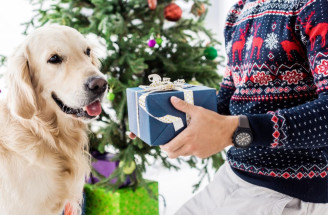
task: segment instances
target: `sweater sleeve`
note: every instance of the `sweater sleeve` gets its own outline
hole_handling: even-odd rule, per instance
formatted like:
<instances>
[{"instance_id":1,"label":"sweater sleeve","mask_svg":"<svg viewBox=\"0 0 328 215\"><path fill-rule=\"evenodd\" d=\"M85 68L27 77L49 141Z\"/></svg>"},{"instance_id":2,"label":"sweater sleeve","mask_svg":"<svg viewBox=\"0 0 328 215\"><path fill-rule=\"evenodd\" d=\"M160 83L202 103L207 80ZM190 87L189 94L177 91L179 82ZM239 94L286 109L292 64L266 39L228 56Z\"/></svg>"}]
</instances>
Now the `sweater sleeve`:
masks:
<instances>
[{"instance_id":1,"label":"sweater sleeve","mask_svg":"<svg viewBox=\"0 0 328 215\"><path fill-rule=\"evenodd\" d=\"M301 105L264 114L247 114L254 137L253 145L258 145L270 147L297 148L319 148L328 146L328 45L326 42L326 38L328 30L328 1L326 0L310 0L300 10L296 23L300 28L300 32L304 46L307 52L307 56L316 87L317 87L318 98Z\"/></svg>"},{"instance_id":2,"label":"sweater sleeve","mask_svg":"<svg viewBox=\"0 0 328 215\"><path fill-rule=\"evenodd\" d=\"M227 65L225 72L223 80L220 86L220 89L217 97L217 101L218 113L224 115L230 115L229 107L230 101L231 98L235 91L235 88L232 76L232 73L228 66Z\"/></svg>"}]
</instances>

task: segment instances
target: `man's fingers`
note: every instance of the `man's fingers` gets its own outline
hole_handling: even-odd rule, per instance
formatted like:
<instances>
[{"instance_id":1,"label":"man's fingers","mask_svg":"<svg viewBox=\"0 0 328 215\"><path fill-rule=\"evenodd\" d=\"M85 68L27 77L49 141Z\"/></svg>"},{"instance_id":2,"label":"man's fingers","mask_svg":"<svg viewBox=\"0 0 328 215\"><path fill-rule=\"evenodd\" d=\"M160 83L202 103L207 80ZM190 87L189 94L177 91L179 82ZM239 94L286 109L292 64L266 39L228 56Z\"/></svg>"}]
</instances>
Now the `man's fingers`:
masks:
<instances>
[{"instance_id":1,"label":"man's fingers","mask_svg":"<svg viewBox=\"0 0 328 215\"><path fill-rule=\"evenodd\" d=\"M173 159L178 157L181 156L189 156L193 154L191 153L193 153L191 149L193 148L191 147L190 143L183 142L185 143L179 148L178 148L174 151L166 151L169 158Z\"/></svg>"},{"instance_id":2,"label":"man's fingers","mask_svg":"<svg viewBox=\"0 0 328 215\"><path fill-rule=\"evenodd\" d=\"M134 133L130 132L129 137L131 139L135 139L136 137L136 135Z\"/></svg>"},{"instance_id":3,"label":"man's fingers","mask_svg":"<svg viewBox=\"0 0 328 215\"><path fill-rule=\"evenodd\" d=\"M186 130L185 130L182 132L172 140L168 143L164 145L160 146L160 148L168 153L172 153L176 151L182 147L185 144L186 140L185 134Z\"/></svg>"},{"instance_id":4,"label":"man's fingers","mask_svg":"<svg viewBox=\"0 0 328 215\"><path fill-rule=\"evenodd\" d=\"M171 102L172 104L176 109L189 114L191 115L195 108L195 106L184 101L174 96L171 97Z\"/></svg>"},{"instance_id":5,"label":"man's fingers","mask_svg":"<svg viewBox=\"0 0 328 215\"><path fill-rule=\"evenodd\" d=\"M189 137L188 139L188 135L189 129L187 128L183 131L177 136L172 140L166 144L161 146L160 146L162 150L166 151L169 154L173 153L182 148L182 146L188 143Z\"/></svg>"},{"instance_id":6,"label":"man's fingers","mask_svg":"<svg viewBox=\"0 0 328 215\"><path fill-rule=\"evenodd\" d=\"M172 153L176 151L182 147L184 143L180 141L181 142L177 141L173 141L172 139L172 141L164 145L160 146L160 148L168 153Z\"/></svg>"},{"instance_id":7,"label":"man's fingers","mask_svg":"<svg viewBox=\"0 0 328 215\"><path fill-rule=\"evenodd\" d=\"M188 151L188 147L185 143L184 145L181 146L183 147L181 147L174 152L170 153L167 153L169 158L174 159L180 156L188 156L190 152Z\"/></svg>"}]
</instances>

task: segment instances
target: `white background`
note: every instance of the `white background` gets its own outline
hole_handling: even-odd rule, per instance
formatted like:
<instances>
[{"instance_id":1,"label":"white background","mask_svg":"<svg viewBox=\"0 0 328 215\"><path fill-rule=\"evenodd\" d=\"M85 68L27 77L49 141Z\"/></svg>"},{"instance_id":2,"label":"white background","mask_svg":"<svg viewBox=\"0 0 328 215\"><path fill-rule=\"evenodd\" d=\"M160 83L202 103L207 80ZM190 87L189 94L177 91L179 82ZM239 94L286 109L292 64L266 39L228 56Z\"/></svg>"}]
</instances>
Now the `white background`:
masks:
<instances>
[{"instance_id":1,"label":"white background","mask_svg":"<svg viewBox=\"0 0 328 215\"><path fill-rule=\"evenodd\" d=\"M187 200L192 197L192 185L199 180L198 179L197 171L191 170L186 166L182 166L181 170L177 172L165 169L158 165L149 167L145 177L159 182L159 191L166 201L166 208L163 207L163 201L160 199L160 214L171 215ZM24 39L22 33L25 27L20 24L29 21L33 14L32 7L27 0L11 0L9 1L3 1L0 8L0 54L7 56L11 54L16 46L18 46ZM226 15L229 9L236 0L211 0L212 6L210 7L206 22L207 27L211 28L217 35L216 38L223 42L223 29ZM184 11L190 11L189 6L179 2ZM0 78L0 90L4 91L4 80ZM4 72L6 68L1 68L0 73ZM225 55L223 47L220 54ZM0 97L3 97L5 93L0 93ZM202 186L203 187L207 184L207 180Z\"/></svg>"}]
</instances>

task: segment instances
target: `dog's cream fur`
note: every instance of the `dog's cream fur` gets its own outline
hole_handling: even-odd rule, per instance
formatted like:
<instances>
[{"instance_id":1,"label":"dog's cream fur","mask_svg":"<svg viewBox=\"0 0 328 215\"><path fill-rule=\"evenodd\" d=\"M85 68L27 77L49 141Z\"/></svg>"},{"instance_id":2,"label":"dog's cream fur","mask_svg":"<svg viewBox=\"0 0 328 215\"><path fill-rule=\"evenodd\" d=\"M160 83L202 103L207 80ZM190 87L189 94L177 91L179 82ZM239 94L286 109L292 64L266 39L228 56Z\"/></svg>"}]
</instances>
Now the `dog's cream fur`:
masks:
<instances>
[{"instance_id":1,"label":"dog's cream fur","mask_svg":"<svg viewBox=\"0 0 328 215\"><path fill-rule=\"evenodd\" d=\"M79 214L84 182L90 170L88 148L88 140L86 130L85 119L77 118L62 111L51 97L51 93L55 92L62 101L67 105L74 108L84 107L88 104L88 98L84 88L84 84L88 77L97 75L102 76L98 69L99 63L92 51L90 57L85 54L85 50L90 46L82 35L72 28L61 26L50 26L40 28L28 36L24 43L18 48L8 61L8 95L6 99L0 102L0 215L60 215L67 202L72 205L75 214ZM60 65L46 63L53 54L58 54L63 57L63 61Z\"/></svg>"}]
</instances>

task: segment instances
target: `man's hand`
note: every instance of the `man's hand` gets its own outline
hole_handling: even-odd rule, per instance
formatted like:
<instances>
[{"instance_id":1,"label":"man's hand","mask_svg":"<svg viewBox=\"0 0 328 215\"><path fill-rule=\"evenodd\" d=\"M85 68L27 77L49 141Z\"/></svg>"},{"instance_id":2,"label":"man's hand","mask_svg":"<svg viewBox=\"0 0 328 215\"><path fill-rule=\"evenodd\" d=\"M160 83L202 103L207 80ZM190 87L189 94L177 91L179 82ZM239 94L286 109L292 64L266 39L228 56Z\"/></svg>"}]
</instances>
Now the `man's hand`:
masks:
<instances>
[{"instance_id":1,"label":"man's hand","mask_svg":"<svg viewBox=\"0 0 328 215\"><path fill-rule=\"evenodd\" d=\"M238 126L238 116L224 116L212 111L186 103L186 102L175 97L171 97L171 103L176 109L191 115L191 121L188 127L166 145L161 146L162 150L166 151L170 158L176 158L180 156L185 156L194 155L200 158L206 158L221 151L226 147L232 144L232 137L234 132Z\"/></svg>"}]
</instances>

